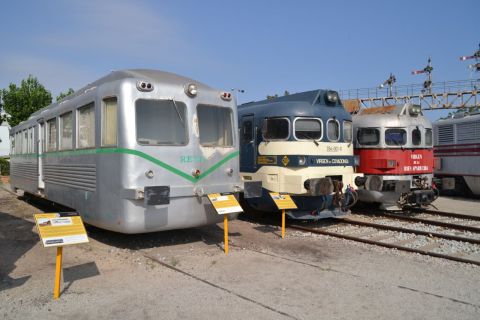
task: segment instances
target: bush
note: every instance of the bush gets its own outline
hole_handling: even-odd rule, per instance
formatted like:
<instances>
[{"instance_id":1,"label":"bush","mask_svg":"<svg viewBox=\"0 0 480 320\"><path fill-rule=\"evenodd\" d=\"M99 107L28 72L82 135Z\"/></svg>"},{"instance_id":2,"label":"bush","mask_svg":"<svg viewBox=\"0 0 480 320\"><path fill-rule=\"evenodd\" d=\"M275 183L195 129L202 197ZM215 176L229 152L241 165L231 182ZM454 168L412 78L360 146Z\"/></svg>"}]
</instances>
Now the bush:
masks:
<instances>
[{"instance_id":1,"label":"bush","mask_svg":"<svg viewBox=\"0 0 480 320\"><path fill-rule=\"evenodd\" d=\"M10 163L7 159L3 158L0 158L0 174L2 175L9 176L10 174Z\"/></svg>"}]
</instances>

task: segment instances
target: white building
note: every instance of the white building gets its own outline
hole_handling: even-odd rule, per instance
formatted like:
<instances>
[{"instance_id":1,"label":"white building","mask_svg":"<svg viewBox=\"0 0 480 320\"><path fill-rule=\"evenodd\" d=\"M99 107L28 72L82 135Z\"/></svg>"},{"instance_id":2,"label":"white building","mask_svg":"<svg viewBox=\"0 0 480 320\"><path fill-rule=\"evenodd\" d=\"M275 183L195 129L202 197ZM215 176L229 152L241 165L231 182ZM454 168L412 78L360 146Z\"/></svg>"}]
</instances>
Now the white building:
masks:
<instances>
[{"instance_id":1,"label":"white building","mask_svg":"<svg viewBox=\"0 0 480 320\"><path fill-rule=\"evenodd\" d=\"M5 120L0 126L0 157L4 157L9 155L10 151L10 146L9 131L10 127L9 127L7 122Z\"/></svg>"}]
</instances>

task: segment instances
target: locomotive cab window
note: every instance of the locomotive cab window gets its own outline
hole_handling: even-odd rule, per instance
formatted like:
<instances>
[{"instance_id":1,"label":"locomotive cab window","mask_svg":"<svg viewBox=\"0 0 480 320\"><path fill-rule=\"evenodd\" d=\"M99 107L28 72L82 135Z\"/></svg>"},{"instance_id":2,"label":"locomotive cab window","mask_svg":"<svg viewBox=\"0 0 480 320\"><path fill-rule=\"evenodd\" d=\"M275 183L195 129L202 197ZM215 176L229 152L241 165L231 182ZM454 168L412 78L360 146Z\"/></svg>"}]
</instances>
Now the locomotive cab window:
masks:
<instances>
[{"instance_id":1,"label":"locomotive cab window","mask_svg":"<svg viewBox=\"0 0 480 320\"><path fill-rule=\"evenodd\" d=\"M350 121L344 121L343 124L343 131L344 141L349 143L352 142L352 135L353 137L352 128L352 122Z\"/></svg>"},{"instance_id":2,"label":"locomotive cab window","mask_svg":"<svg viewBox=\"0 0 480 320\"><path fill-rule=\"evenodd\" d=\"M102 146L117 146L117 100L116 96L111 98L103 99L102 110Z\"/></svg>"},{"instance_id":3,"label":"locomotive cab window","mask_svg":"<svg viewBox=\"0 0 480 320\"><path fill-rule=\"evenodd\" d=\"M187 145L186 122L186 106L184 103L172 100L154 100L140 99L135 102L136 108L136 134L137 142L142 145Z\"/></svg>"},{"instance_id":4,"label":"locomotive cab window","mask_svg":"<svg viewBox=\"0 0 480 320\"><path fill-rule=\"evenodd\" d=\"M200 144L203 146L207 146L224 147L233 146L233 139L232 110L229 108L215 106L211 105L199 104L197 107L197 112Z\"/></svg>"},{"instance_id":5,"label":"locomotive cab window","mask_svg":"<svg viewBox=\"0 0 480 320\"><path fill-rule=\"evenodd\" d=\"M73 143L73 139L72 122L73 124L72 115L72 111L67 113L60 116L60 138L59 149L62 150L67 150L72 149Z\"/></svg>"},{"instance_id":6,"label":"locomotive cab window","mask_svg":"<svg viewBox=\"0 0 480 320\"><path fill-rule=\"evenodd\" d=\"M78 123L77 146L79 149L86 148L91 148L95 147L95 109L94 102L88 105L78 109L77 114Z\"/></svg>"},{"instance_id":7,"label":"locomotive cab window","mask_svg":"<svg viewBox=\"0 0 480 320\"><path fill-rule=\"evenodd\" d=\"M242 140L244 143L248 143L253 141L253 124L251 120L247 120L243 122L242 129Z\"/></svg>"},{"instance_id":8,"label":"locomotive cab window","mask_svg":"<svg viewBox=\"0 0 480 320\"><path fill-rule=\"evenodd\" d=\"M392 128L390 129L386 129L385 132L385 143L390 146L402 146L406 144L407 136L406 130L405 129L397 128Z\"/></svg>"},{"instance_id":9,"label":"locomotive cab window","mask_svg":"<svg viewBox=\"0 0 480 320\"><path fill-rule=\"evenodd\" d=\"M290 134L289 130L289 126L290 122L287 118L266 118L263 122L262 128L263 140L287 140Z\"/></svg>"},{"instance_id":10,"label":"locomotive cab window","mask_svg":"<svg viewBox=\"0 0 480 320\"><path fill-rule=\"evenodd\" d=\"M417 146L421 144L421 130L418 128L416 128L412 130L412 144L415 146Z\"/></svg>"},{"instance_id":11,"label":"locomotive cab window","mask_svg":"<svg viewBox=\"0 0 480 320\"><path fill-rule=\"evenodd\" d=\"M429 128L425 130L425 145L428 146L432 146L433 142L432 129Z\"/></svg>"},{"instance_id":12,"label":"locomotive cab window","mask_svg":"<svg viewBox=\"0 0 480 320\"><path fill-rule=\"evenodd\" d=\"M56 117L52 119L47 121L46 127L46 136L47 152L50 151L56 151L57 145L57 132Z\"/></svg>"},{"instance_id":13,"label":"locomotive cab window","mask_svg":"<svg viewBox=\"0 0 480 320\"><path fill-rule=\"evenodd\" d=\"M327 125L327 136L330 141L337 141L339 140L340 132L340 126L338 121L331 119L329 119Z\"/></svg>"},{"instance_id":14,"label":"locomotive cab window","mask_svg":"<svg viewBox=\"0 0 480 320\"><path fill-rule=\"evenodd\" d=\"M322 123L320 119L307 119L297 118L294 123L294 135L297 140L317 140L321 139L322 135Z\"/></svg>"},{"instance_id":15,"label":"locomotive cab window","mask_svg":"<svg viewBox=\"0 0 480 320\"><path fill-rule=\"evenodd\" d=\"M378 129L374 128L359 128L357 131L357 140L360 145L365 145L369 146L378 145L380 140L380 132Z\"/></svg>"}]
</instances>

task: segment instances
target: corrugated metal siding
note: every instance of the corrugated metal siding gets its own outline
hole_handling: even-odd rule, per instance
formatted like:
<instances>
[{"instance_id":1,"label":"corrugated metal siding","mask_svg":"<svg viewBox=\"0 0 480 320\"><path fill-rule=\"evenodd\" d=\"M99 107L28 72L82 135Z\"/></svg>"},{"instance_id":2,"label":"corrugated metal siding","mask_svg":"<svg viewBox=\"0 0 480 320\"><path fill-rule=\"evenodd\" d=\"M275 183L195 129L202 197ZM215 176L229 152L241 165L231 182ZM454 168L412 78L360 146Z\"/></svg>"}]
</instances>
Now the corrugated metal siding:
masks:
<instances>
[{"instance_id":1,"label":"corrugated metal siding","mask_svg":"<svg viewBox=\"0 0 480 320\"><path fill-rule=\"evenodd\" d=\"M96 191L96 166L93 164L78 165L70 164L50 164L48 165L44 165L44 179L46 183L50 183L94 192Z\"/></svg>"},{"instance_id":2,"label":"corrugated metal siding","mask_svg":"<svg viewBox=\"0 0 480 320\"><path fill-rule=\"evenodd\" d=\"M37 163L36 162L32 163L18 163L14 161L11 161L10 169L10 173L12 177L19 177L35 181L36 180L38 179L37 167Z\"/></svg>"},{"instance_id":3,"label":"corrugated metal siding","mask_svg":"<svg viewBox=\"0 0 480 320\"><path fill-rule=\"evenodd\" d=\"M454 132L453 125L442 125L438 127L437 131L438 130L437 134L438 140L438 144L453 144L454 142Z\"/></svg>"}]
</instances>

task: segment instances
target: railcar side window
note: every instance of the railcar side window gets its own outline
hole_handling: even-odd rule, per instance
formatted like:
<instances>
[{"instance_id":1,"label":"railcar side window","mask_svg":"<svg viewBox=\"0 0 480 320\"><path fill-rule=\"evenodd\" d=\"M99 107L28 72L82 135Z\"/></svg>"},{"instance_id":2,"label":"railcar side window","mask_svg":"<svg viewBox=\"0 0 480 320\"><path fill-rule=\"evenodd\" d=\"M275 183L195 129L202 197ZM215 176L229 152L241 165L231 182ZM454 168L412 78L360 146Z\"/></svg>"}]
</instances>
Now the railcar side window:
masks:
<instances>
[{"instance_id":1,"label":"railcar side window","mask_svg":"<svg viewBox=\"0 0 480 320\"><path fill-rule=\"evenodd\" d=\"M60 116L60 134L59 149L62 150L67 150L72 149L73 143L73 139L72 122L73 124L72 115L72 111L67 113Z\"/></svg>"},{"instance_id":2,"label":"railcar side window","mask_svg":"<svg viewBox=\"0 0 480 320\"><path fill-rule=\"evenodd\" d=\"M136 101L136 128L137 142L142 145L183 145L187 144L187 140L186 127L187 123L186 116L186 105L181 102L170 100L154 100L140 99Z\"/></svg>"},{"instance_id":3,"label":"railcar side window","mask_svg":"<svg viewBox=\"0 0 480 320\"><path fill-rule=\"evenodd\" d=\"M421 130L417 128L416 128L412 130L412 144L416 146L417 146L421 144Z\"/></svg>"},{"instance_id":4,"label":"railcar side window","mask_svg":"<svg viewBox=\"0 0 480 320\"><path fill-rule=\"evenodd\" d=\"M349 143L352 142L352 138L353 134L352 129L352 122L350 121L344 121L343 124L343 129L344 141Z\"/></svg>"},{"instance_id":5,"label":"railcar side window","mask_svg":"<svg viewBox=\"0 0 480 320\"><path fill-rule=\"evenodd\" d=\"M360 145L367 145L369 146L378 145L380 140L380 132L378 129L374 128L359 128L357 131L357 140Z\"/></svg>"},{"instance_id":6,"label":"railcar side window","mask_svg":"<svg viewBox=\"0 0 480 320\"><path fill-rule=\"evenodd\" d=\"M34 153L35 150L34 149L35 144L34 137L34 128L32 127L28 129L29 133L29 153Z\"/></svg>"},{"instance_id":7,"label":"railcar side window","mask_svg":"<svg viewBox=\"0 0 480 320\"><path fill-rule=\"evenodd\" d=\"M432 129L426 129L425 134L425 145L428 146L432 146L433 142Z\"/></svg>"},{"instance_id":8,"label":"railcar side window","mask_svg":"<svg viewBox=\"0 0 480 320\"><path fill-rule=\"evenodd\" d=\"M28 132L27 130L23 130L22 137L23 135L22 152L23 154L27 154L28 152Z\"/></svg>"},{"instance_id":9,"label":"railcar side window","mask_svg":"<svg viewBox=\"0 0 480 320\"><path fill-rule=\"evenodd\" d=\"M289 136L289 123L288 119L284 118L268 118L264 120L262 129L263 135L264 140L286 140Z\"/></svg>"},{"instance_id":10,"label":"railcar side window","mask_svg":"<svg viewBox=\"0 0 480 320\"><path fill-rule=\"evenodd\" d=\"M18 132L16 133L15 134L15 142L16 148L15 146L16 154L21 154L21 142L20 137Z\"/></svg>"},{"instance_id":11,"label":"railcar side window","mask_svg":"<svg viewBox=\"0 0 480 320\"><path fill-rule=\"evenodd\" d=\"M77 110L77 124L78 122L77 131L78 129L77 138L77 146L79 149L86 148L90 148L95 147L95 108L94 103L91 103L86 106L82 107Z\"/></svg>"},{"instance_id":12,"label":"railcar side window","mask_svg":"<svg viewBox=\"0 0 480 320\"><path fill-rule=\"evenodd\" d=\"M232 116L232 112L230 108L211 106L213 105L207 105L199 104L197 107L197 112L199 131L200 144L206 146L217 146L224 147L233 145L233 135Z\"/></svg>"},{"instance_id":13,"label":"railcar side window","mask_svg":"<svg viewBox=\"0 0 480 320\"><path fill-rule=\"evenodd\" d=\"M338 141L340 133L340 130L338 121L331 119L329 119L327 125L327 136L330 141Z\"/></svg>"},{"instance_id":14,"label":"railcar side window","mask_svg":"<svg viewBox=\"0 0 480 320\"><path fill-rule=\"evenodd\" d=\"M102 114L103 118L102 123L102 146L117 146L117 98L113 97L109 98L103 100Z\"/></svg>"},{"instance_id":15,"label":"railcar side window","mask_svg":"<svg viewBox=\"0 0 480 320\"><path fill-rule=\"evenodd\" d=\"M385 132L385 143L390 146L402 146L406 144L406 136L407 138L406 130L399 128L393 128L391 129L386 129Z\"/></svg>"},{"instance_id":16,"label":"railcar side window","mask_svg":"<svg viewBox=\"0 0 480 320\"><path fill-rule=\"evenodd\" d=\"M301 140L307 140L311 139L316 140L320 139L322 136L322 122L318 119L306 119L298 118L294 123L294 131L296 139Z\"/></svg>"},{"instance_id":17,"label":"railcar side window","mask_svg":"<svg viewBox=\"0 0 480 320\"><path fill-rule=\"evenodd\" d=\"M47 128L46 132L47 138L46 136L47 144L47 152L50 151L56 151L57 145L57 134L56 117L52 119L47 121Z\"/></svg>"},{"instance_id":18,"label":"railcar side window","mask_svg":"<svg viewBox=\"0 0 480 320\"><path fill-rule=\"evenodd\" d=\"M251 120L246 120L248 121L244 121L242 127L242 140L244 143L248 143L252 141L253 139L253 125Z\"/></svg>"}]
</instances>

